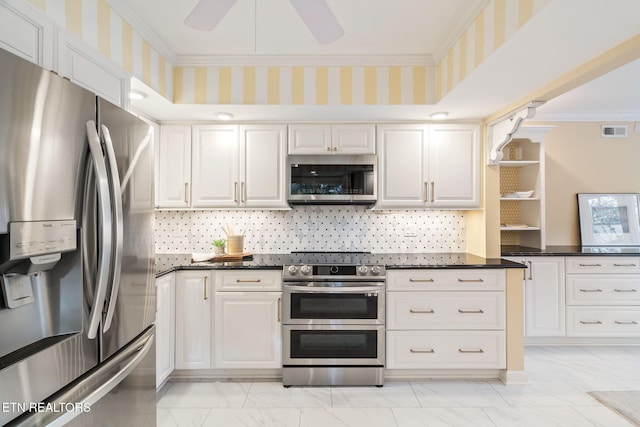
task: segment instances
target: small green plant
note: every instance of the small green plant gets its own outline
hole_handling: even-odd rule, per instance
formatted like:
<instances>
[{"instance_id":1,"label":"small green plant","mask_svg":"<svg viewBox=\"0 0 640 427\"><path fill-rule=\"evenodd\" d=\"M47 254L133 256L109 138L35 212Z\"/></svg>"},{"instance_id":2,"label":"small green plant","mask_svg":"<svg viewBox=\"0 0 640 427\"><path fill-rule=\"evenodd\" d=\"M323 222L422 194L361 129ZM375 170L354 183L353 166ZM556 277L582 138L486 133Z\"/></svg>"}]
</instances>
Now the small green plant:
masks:
<instances>
[{"instance_id":1,"label":"small green plant","mask_svg":"<svg viewBox=\"0 0 640 427\"><path fill-rule=\"evenodd\" d=\"M217 239L212 242L213 245L220 248L224 247L226 243L226 239Z\"/></svg>"}]
</instances>

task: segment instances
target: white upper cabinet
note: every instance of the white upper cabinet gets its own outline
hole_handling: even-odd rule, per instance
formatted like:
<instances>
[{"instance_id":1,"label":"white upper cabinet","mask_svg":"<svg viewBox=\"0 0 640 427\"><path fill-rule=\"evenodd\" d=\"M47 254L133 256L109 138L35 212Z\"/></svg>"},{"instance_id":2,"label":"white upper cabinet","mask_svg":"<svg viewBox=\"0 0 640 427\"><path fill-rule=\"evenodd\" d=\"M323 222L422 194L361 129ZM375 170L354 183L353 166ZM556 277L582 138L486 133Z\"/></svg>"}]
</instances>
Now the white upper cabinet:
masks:
<instances>
[{"instance_id":1,"label":"white upper cabinet","mask_svg":"<svg viewBox=\"0 0 640 427\"><path fill-rule=\"evenodd\" d=\"M190 206L191 198L190 188L191 182L191 127L179 125L163 125L160 129L160 142L157 146L158 170L156 175L158 188L157 206L167 208L186 208Z\"/></svg>"},{"instance_id":2,"label":"white upper cabinet","mask_svg":"<svg viewBox=\"0 0 640 427\"><path fill-rule=\"evenodd\" d=\"M428 127L423 125L379 125L377 139L379 162L379 182L377 207L397 207L414 208L425 207L427 203L427 169Z\"/></svg>"},{"instance_id":3,"label":"white upper cabinet","mask_svg":"<svg viewBox=\"0 0 640 427\"><path fill-rule=\"evenodd\" d=\"M286 125L263 124L259 125L197 125L193 126L165 125L161 127L158 155L158 208L254 208L277 209L288 208L286 197Z\"/></svg>"},{"instance_id":4,"label":"white upper cabinet","mask_svg":"<svg viewBox=\"0 0 640 427\"><path fill-rule=\"evenodd\" d=\"M429 165L430 207L463 208L479 207L480 203L479 144L479 127L475 125L438 125L430 125L429 140Z\"/></svg>"},{"instance_id":5,"label":"white upper cabinet","mask_svg":"<svg viewBox=\"0 0 640 427\"><path fill-rule=\"evenodd\" d=\"M53 70L53 25L46 18L41 15L34 13L32 8L24 2L10 1L1 1L0 6L0 47L44 68Z\"/></svg>"},{"instance_id":6,"label":"white upper cabinet","mask_svg":"<svg viewBox=\"0 0 640 427\"><path fill-rule=\"evenodd\" d=\"M285 165L286 157L286 125L245 125L240 127L240 175L239 179L240 185L239 204L248 207L260 207L283 208L288 207L286 196L286 169Z\"/></svg>"},{"instance_id":7,"label":"white upper cabinet","mask_svg":"<svg viewBox=\"0 0 640 427\"><path fill-rule=\"evenodd\" d=\"M288 154L297 155L334 154L375 154L375 124L341 124L337 125L323 124L291 124L289 130Z\"/></svg>"},{"instance_id":8,"label":"white upper cabinet","mask_svg":"<svg viewBox=\"0 0 640 427\"><path fill-rule=\"evenodd\" d=\"M236 207L239 201L238 164L238 127L234 125L199 125L193 126L192 145L192 201L191 206L195 208L218 207Z\"/></svg>"},{"instance_id":9,"label":"white upper cabinet","mask_svg":"<svg viewBox=\"0 0 640 427\"><path fill-rule=\"evenodd\" d=\"M476 208L480 205L479 141L479 127L475 125L442 125L391 124L378 126L377 139L379 159L379 198L376 206L380 208Z\"/></svg>"},{"instance_id":10,"label":"white upper cabinet","mask_svg":"<svg viewBox=\"0 0 640 427\"><path fill-rule=\"evenodd\" d=\"M83 87L95 93L99 96L124 109L128 109L129 103L130 77L128 73L108 60L99 53L86 45L77 37L65 31L58 31L58 40L57 64L55 68L58 74Z\"/></svg>"}]
</instances>

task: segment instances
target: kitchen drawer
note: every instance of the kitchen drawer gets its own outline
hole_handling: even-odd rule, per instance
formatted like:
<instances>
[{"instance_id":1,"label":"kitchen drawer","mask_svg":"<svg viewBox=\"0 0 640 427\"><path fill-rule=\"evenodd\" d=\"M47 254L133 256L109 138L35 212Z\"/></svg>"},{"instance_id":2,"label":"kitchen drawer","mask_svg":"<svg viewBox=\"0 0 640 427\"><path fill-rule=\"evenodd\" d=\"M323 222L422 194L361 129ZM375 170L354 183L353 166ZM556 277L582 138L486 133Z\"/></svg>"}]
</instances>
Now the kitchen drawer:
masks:
<instances>
[{"instance_id":1,"label":"kitchen drawer","mask_svg":"<svg viewBox=\"0 0 640 427\"><path fill-rule=\"evenodd\" d=\"M640 257L590 257L566 257L566 274L575 273L623 273L640 274Z\"/></svg>"},{"instance_id":2,"label":"kitchen drawer","mask_svg":"<svg viewBox=\"0 0 640 427\"><path fill-rule=\"evenodd\" d=\"M387 270L387 290L394 291L470 291L505 290L505 273L503 269L450 269L446 270L436 269L424 269L420 270Z\"/></svg>"},{"instance_id":3,"label":"kitchen drawer","mask_svg":"<svg viewBox=\"0 0 640 427\"><path fill-rule=\"evenodd\" d=\"M505 335L504 331L479 331L475 332L451 331L387 331L387 359L386 368L391 369L502 369L506 367Z\"/></svg>"},{"instance_id":4,"label":"kitchen drawer","mask_svg":"<svg viewBox=\"0 0 640 427\"><path fill-rule=\"evenodd\" d=\"M215 282L217 291L282 291L282 272L279 270L218 270L216 274Z\"/></svg>"},{"instance_id":5,"label":"kitchen drawer","mask_svg":"<svg viewBox=\"0 0 640 427\"><path fill-rule=\"evenodd\" d=\"M608 275L604 276L596 275L566 275L566 297L567 305L640 305L640 275Z\"/></svg>"},{"instance_id":6,"label":"kitchen drawer","mask_svg":"<svg viewBox=\"0 0 640 427\"><path fill-rule=\"evenodd\" d=\"M387 329L436 329L440 330L463 329L470 329L499 330L505 328L505 292L467 292L463 294L456 292L387 292Z\"/></svg>"},{"instance_id":7,"label":"kitchen drawer","mask_svg":"<svg viewBox=\"0 0 640 427\"><path fill-rule=\"evenodd\" d=\"M612 307L607 308L599 307L581 307L573 306L566 309L566 318L567 336L611 337L631 337L640 336L640 308Z\"/></svg>"}]
</instances>

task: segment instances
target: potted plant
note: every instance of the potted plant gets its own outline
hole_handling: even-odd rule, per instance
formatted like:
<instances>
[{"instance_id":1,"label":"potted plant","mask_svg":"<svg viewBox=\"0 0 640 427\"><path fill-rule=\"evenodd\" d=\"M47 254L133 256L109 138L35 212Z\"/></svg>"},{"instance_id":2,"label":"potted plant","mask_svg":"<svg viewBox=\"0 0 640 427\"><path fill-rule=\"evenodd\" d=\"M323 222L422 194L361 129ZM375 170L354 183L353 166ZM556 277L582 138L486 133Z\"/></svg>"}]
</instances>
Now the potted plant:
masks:
<instances>
[{"instance_id":1,"label":"potted plant","mask_svg":"<svg viewBox=\"0 0 640 427\"><path fill-rule=\"evenodd\" d=\"M214 247L214 253L220 255L224 254L225 253L224 248L226 243L226 239L217 239L212 242L212 243Z\"/></svg>"}]
</instances>

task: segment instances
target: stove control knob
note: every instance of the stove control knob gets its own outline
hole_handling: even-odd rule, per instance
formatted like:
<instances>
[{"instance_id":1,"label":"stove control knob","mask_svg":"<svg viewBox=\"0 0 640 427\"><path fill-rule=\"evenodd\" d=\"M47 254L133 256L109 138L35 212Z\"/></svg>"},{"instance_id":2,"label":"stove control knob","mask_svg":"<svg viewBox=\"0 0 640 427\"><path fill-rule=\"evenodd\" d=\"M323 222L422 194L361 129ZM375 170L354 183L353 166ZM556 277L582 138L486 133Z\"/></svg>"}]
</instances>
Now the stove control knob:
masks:
<instances>
[{"instance_id":1,"label":"stove control knob","mask_svg":"<svg viewBox=\"0 0 640 427\"><path fill-rule=\"evenodd\" d=\"M380 266L376 265L371 267L371 273L374 275L379 275L381 271L381 270Z\"/></svg>"},{"instance_id":2,"label":"stove control knob","mask_svg":"<svg viewBox=\"0 0 640 427\"><path fill-rule=\"evenodd\" d=\"M304 275L309 275L311 272L311 267L307 265L303 265L301 268L301 273Z\"/></svg>"},{"instance_id":3,"label":"stove control knob","mask_svg":"<svg viewBox=\"0 0 640 427\"><path fill-rule=\"evenodd\" d=\"M359 266L357 271L359 275L365 276L368 272L368 268L366 265L363 265Z\"/></svg>"},{"instance_id":4,"label":"stove control knob","mask_svg":"<svg viewBox=\"0 0 640 427\"><path fill-rule=\"evenodd\" d=\"M288 267L288 271L289 275L296 275L298 271L298 267L294 265L292 265Z\"/></svg>"}]
</instances>

